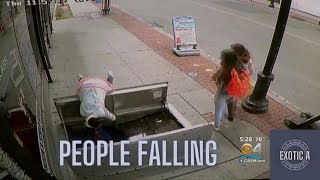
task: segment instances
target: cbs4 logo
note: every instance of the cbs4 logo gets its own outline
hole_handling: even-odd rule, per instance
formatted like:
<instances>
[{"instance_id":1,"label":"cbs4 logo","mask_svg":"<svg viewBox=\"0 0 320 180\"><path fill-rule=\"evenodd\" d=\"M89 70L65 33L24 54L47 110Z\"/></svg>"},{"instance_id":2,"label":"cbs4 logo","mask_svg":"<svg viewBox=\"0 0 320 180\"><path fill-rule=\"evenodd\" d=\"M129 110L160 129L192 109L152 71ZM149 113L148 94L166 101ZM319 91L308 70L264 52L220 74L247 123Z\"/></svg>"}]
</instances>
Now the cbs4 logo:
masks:
<instances>
[{"instance_id":1,"label":"cbs4 logo","mask_svg":"<svg viewBox=\"0 0 320 180\"><path fill-rule=\"evenodd\" d=\"M242 145L241 150L243 154L247 155L253 153L259 153L259 155L262 151L262 145L263 144L259 143L256 145L255 145L254 149L253 147L250 143L246 143Z\"/></svg>"}]
</instances>

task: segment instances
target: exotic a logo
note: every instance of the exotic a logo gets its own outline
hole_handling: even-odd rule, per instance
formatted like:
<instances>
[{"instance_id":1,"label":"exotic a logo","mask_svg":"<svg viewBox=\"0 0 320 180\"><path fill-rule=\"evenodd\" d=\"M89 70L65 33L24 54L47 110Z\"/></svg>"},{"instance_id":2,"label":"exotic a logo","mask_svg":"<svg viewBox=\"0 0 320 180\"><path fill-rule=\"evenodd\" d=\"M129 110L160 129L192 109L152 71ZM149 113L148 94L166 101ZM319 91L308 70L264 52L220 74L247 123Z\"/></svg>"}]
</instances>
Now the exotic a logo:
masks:
<instances>
[{"instance_id":1,"label":"exotic a logo","mask_svg":"<svg viewBox=\"0 0 320 180\"><path fill-rule=\"evenodd\" d=\"M283 166L290 170L300 170L306 167L310 159L310 151L308 146L303 141L299 140L289 140L291 141L287 141L281 148L280 153L280 159Z\"/></svg>"}]
</instances>

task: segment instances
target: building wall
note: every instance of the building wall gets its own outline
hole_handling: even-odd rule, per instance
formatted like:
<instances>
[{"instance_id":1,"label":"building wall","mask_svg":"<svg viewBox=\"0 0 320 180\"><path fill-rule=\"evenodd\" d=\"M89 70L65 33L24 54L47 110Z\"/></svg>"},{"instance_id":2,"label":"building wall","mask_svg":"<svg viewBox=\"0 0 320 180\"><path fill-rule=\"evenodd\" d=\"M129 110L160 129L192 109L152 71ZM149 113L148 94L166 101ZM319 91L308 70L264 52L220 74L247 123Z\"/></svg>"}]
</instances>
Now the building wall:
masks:
<instances>
[{"instance_id":1,"label":"building wall","mask_svg":"<svg viewBox=\"0 0 320 180\"><path fill-rule=\"evenodd\" d=\"M23 122L33 126L37 126L34 117L40 120L41 122L49 119L48 115L49 107L45 100L48 99L48 91L43 88L47 88L48 81L45 75L44 69L39 51L39 46L37 41L39 37L35 31L35 21L32 6L28 6L23 0L16 0L16 2L20 2L21 5L14 7L6 5L8 0L0 0L0 99L7 109L12 112L21 107L19 104L20 99L22 99L22 104L27 110L26 116L34 120ZM8 152L11 156L15 157L15 152ZM37 159L37 164L42 164L41 160ZM21 145L21 149L25 151L25 146ZM6 143L1 138L0 144ZM1 119L1 121L9 121L9 117L8 119ZM19 158L14 160L19 162ZM48 20L44 19L42 20L45 22ZM39 8L43 8L41 5ZM3 101L3 96L5 100Z\"/></svg>"},{"instance_id":2,"label":"building wall","mask_svg":"<svg viewBox=\"0 0 320 180\"><path fill-rule=\"evenodd\" d=\"M293 0L292 3L292 8L304 12L320 17L320 0Z\"/></svg>"}]
</instances>

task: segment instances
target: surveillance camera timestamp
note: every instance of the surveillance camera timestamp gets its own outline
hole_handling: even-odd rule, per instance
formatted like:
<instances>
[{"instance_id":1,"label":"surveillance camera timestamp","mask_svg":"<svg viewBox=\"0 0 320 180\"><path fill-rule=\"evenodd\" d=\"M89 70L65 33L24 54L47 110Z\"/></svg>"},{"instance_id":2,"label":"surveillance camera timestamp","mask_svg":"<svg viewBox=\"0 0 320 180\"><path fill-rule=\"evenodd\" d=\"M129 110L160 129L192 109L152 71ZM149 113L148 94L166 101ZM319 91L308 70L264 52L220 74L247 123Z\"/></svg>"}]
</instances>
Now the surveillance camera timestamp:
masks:
<instances>
[{"instance_id":1,"label":"surveillance camera timestamp","mask_svg":"<svg viewBox=\"0 0 320 180\"><path fill-rule=\"evenodd\" d=\"M263 137L240 137L240 142L261 142L266 138Z\"/></svg>"},{"instance_id":2,"label":"surveillance camera timestamp","mask_svg":"<svg viewBox=\"0 0 320 180\"><path fill-rule=\"evenodd\" d=\"M47 0L39 0L38 2L35 0L26 0L25 3L25 5L44 5L48 4ZM22 1L20 2L19 2L8 1L6 2L7 6L20 6L22 5Z\"/></svg>"}]
</instances>

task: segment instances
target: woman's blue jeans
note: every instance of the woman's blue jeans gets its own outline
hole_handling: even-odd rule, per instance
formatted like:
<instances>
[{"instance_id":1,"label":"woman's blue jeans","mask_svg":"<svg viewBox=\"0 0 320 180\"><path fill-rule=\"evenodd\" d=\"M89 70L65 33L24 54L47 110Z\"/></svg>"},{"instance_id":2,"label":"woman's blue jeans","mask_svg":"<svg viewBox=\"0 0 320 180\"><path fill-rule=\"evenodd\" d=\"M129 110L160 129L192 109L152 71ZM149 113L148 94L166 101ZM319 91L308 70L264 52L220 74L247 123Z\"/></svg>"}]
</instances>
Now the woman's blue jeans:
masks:
<instances>
[{"instance_id":1,"label":"woman's blue jeans","mask_svg":"<svg viewBox=\"0 0 320 180\"><path fill-rule=\"evenodd\" d=\"M230 97L227 93L219 91L218 91L216 95L215 96L214 100L215 108L214 116L215 120L215 127L219 128L222 120L226 120L226 115L228 115L227 102L227 101Z\"/></svg>"}]
</instances>

